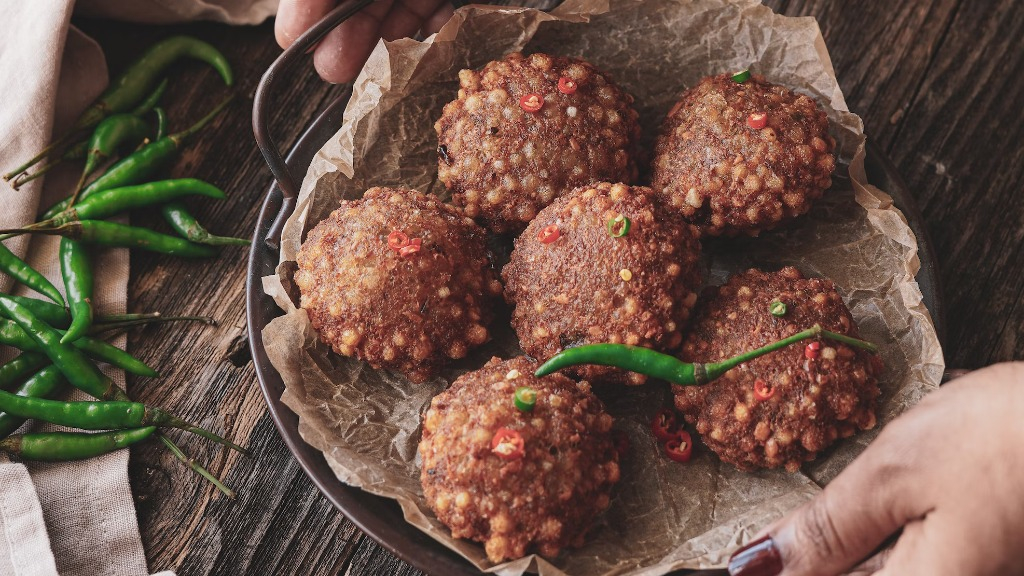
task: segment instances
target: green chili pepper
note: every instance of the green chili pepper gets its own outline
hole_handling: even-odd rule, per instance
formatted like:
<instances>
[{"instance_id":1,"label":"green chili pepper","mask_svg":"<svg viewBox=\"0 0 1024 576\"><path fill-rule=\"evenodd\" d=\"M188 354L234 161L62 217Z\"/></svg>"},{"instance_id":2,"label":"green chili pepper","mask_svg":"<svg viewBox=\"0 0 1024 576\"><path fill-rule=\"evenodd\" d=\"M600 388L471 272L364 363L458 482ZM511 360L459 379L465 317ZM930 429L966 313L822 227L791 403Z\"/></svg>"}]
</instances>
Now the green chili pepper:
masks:
<instances>
[{"instance_id":1,"label":"green chili pepper","mask_svg":"<svg viewBox=\"0 0 1024 576\"><path fill-rule=\"evenodd\" d=\"M71 196L70 205L74 204L85 181L99 166L104 161L114 155L117 149L127 144L135 146L147 139L150 134L150 126L139 117L129 113L121 113L109 116L101 121L96 127L89 141L88 150L83 170Z\"/></svg>"},{"instance_id":2,"label":"green chili pepper","mask_svg":"<svg viewBox=\"0 0 1024 576\"><path fill-rule=\"evenodd\" d=\"M778 317L784 316L787 311L787 307L785 303L777 299L772 301L769 305L769 310L772 315Z\"/></svg>"},{"instance_id":3,"label":"green chili pepper","mask_svg":"<svg viewBox=\"0 0 1024 576\"><path fill-rule=\"evenodd\" d=\"M84 336L73 341L73 345L91 358L102 361L122 369L129 373L145 377L159 377L159 373L127 352L111 344L95 338Z\"/></svg>"},{"instance_id":4,"label":"green chili pepper","mask_svg":"<svg viewBox=\"0 0 1024 576\"><path fill-rule=\"evenodd\" d=\"M92 301L94 282L92 267L86 246L74 240L66 238L61 238L59 250L59 257L61 270L71 314L72 322L67 331L61 339L61 343L72 342L78 339L88 331L93 322L93 310Z\"/></svg>"},{"instance_id":5,"label":"green chili pepper","mask_svg":"<svg viewBox=\"0 0 1024 576\"><path fill-rule=\"evenodd\" d=\"M150 93L148 97L137 106L131 113L136 116L142 116L151 110L155 110L159 102L166 90L169 83L167 78L163 78L154 90Z\"/></svg>"},{"instance_id":6,"label":"green chili pepper","mask_svg":"<svg viewBox=\"0 0 1024 576\"><path fill-rule=\"evenodd\" d=\"M711 382L738 365L802 340L821 336L873 352L877 352L877 346L868 342L832 332L823 330L819 324L808 329L768 345L717 363L686 363L672 356L646 348L616 344L604 344L586 345L568 349L557 354L538 368L534 375L540 377L566 367L581 364L593 364L616 367L682 385L699 385Z\"/></svg>"},{"instance_id":7,"label":"green chili pepper","mask_svg":"<svg viewBox=\"0 0 1024 576\"><path fill-rule=\"evenodd\" d=\"M197 179L184 178L159 181L149 183L103 190L81 200L78 204L55 215L51 218L32 225L28 229L47 227L54 227L81 220L101 220L117 214L153 205L160 204L190 195L199 195L217 199L225 199L225 193L217 187Z\"/></svg>"},{"instance_id":8,"label":"green chili pepper","mask_svg":"<svg viewBox=\"0 0 1024 576\"><path fill-rule=\"evenodd\" d=\"M43 398L55 396L67 383L62 374L56 367L51 366L24 382L12 392L18 395ZM5 389L22 377L33 372L28 366L36 366L35 371L51 362L45 355L33 352L26 352L0 367L0 387ZM230 498L234 498L236 494L202 466L184 454L172 441L162 435L158 435L162 443L181 461L213 484L222 492ZM101 320L108 319L126 322L147 321L197 320L209 323L214 322L208 317L163 317L158 313L151 314L131 314L100 316ZM0 413L0 438L7 436L21 426L25 420L8 414ZM66 309L37 299L9 296L18 303L27 302L43 304L51 315L55 312L64 315L65 322L69 320ZM103 329L105 325L95 325L93 329ZM127 399L127 394L121 394L122 398Z\"/></svg>"},{"instance_id":9,"label":"green chili pepper","mask_svg":"<svg viewBox=\"0 0 1024 576\"><path fill-rule=\"evenodd\" d=\"M233 245L249 245L251 241L244 238L240 238L217 236L210 233L190 214L181 202L170 202L161 207L165 219L178 234L194 243L216 246Z\"/></svg>"},{"instance_id":10,"label":"green chili pepper","mask_svg":"<svg viewBox=\"0 0 1024 576\"><path fill-rule=\"evenodd\" d=\"M607 222L607 230L610 236L618 238L628 235L631 225L631 220L627 217L621 214L613 218L610 218Z\"/></svg>"},{"instance_id":11,"label":"green chili pepper","mask_svg":"<svg viewBox=\"0 0 1024 576\"><path fill-rule=\"evenodd\" d=\"M39 346L42 352L48 356L74 387L98 399L130 402L127 394L104 375L76 347L61 343L59 333L34 316L27 309L5 295L0 295L0 311L20 326ZM213 433L193 425L186 423L174 426L237 450L243 453L248 454L243 448Z\"/></svg>"},{"instance_id":12,"label":"green chili pepper","mask_svg":"<svg viewBox=\"0 0 1024 576\"><path fill-rule=\"evenodd\" d=\"M0 243L0 271L10 276L16 281L49 298L64 307L65 302L61 294L48 279L10 251L6 246Z\"/></svg>"},{"instance_id":13,"label":"green chili pepper","mask_svg":"<svg viewBox=\"0 0 1024 576\"><path fill-rule=\"evenodd\" d=\"M732 75L732 80L737 83L744 83L750 78L751 74L749 70L743 70L738 72L737 72Z\"/></svg>"},{"instance_id":14,"label":"green chili pepper","mask_svg":"<svg viewBox=\"0 0 1024 576\"><path fill-rule=\"evenodd\" d=\"M38 420L58 425L88 430L124 429L146 426L172 427L191 432L244 453L245 450L231 442L192 424L166 411L137 402L125 401L102 401L68 402L37 398L29 398L0 391L0 411L22 418Z\"/></svg>"},{"instance_id":15,"label":"green chili pepper","mask_svg":"<svg viewBox=\"0 0 1024 576\"><path fill-rule=\"evenodd\" d=\"M27 297L7 295L14 300L31 311L34 315L54 328L66 329L71 320L69 310L64 307L42 299Z\"/></svg>"},{"instance_id":16,"label":"green chili pepper","mask_svg":"<svg viewBox=\"0 0 1024 576\"><path fill-rule=\"evenodd\" d=\"M67 386L67 382L60 371L53 364L43 368L11 392L17 396L31 398L50 398L57 395ZM7 437L22 425L27 419L0 411L0 438Z\"/></svg>"},{"instance_id":17,"label":"green chili pepper","mask_svg":"<svg viewBox=\"0 0 1024 576\"><path fill-rule=\"evenodd\" d=\"M0 389L4 390L8 390L24 378L38 370L49 363L48 359L42 354L31 352L24 352L1 366L0 367Z\"/></svg>"},{"instance_id":18,"label":"green chili pepper","mask_svg":"<svg viewBox=\"0 0 1024 576\"><path fill-rule=\"evenodd\" d=\"M83 174L86 176L95 171L99 164L114 154L117 149L126 143L130 143L132 147L136 146L148 137L151 132L149 125L136 115L128 113L113 114L98 124L89 141L88 150Z\"/></svg>"},{"instance_id":19,"label":"green chili pepper","mask_svg":"<svg viewBox=\"0 0 1024 576\"><path fill-rule=\"evenodd\" d=\"M110 247L138 248L154 252L189 258L202 258L215 256L218 252L210 247L194 244L185 239L167 235L144 228L129 226L101 220L80 220L67 223L54 228L28 228L4 231L10 233L24 233L50 235L57 235L87 243Z\"/></svg>"},{"instance_id":20,"label":"green chili pepper","mask_svg":"<svg viewBox=\"0 0 1024 576\"><path fill-rule=\"evenodd\" d=\"M186 429L195 428L191 424L165 411L136 402L120 401L101 401L69 402L21 396L0 391L0 411L22 418L38 420L58 425L86 430L102 430L135 428L145 426L162 426Z\"/></svg>"},{"instance_id":21,"label":"green chili pepper","mask_svg":"<svg viewBox=\"0 0 1024 576\"><path fill-rule=\"evenodd\" d=\"M110 86L91 107L84 112L75 123L72 130L76 130L93 126L110 114L128 110L139 101L151 90L154 83L170 65L182 58L187 57L204 61L216 69L228 87L233 84L233 77L230 65L226 59L217 49L205 42L194 38L183 36L173 36L153 45L136 61L111 82Z\"/></svg>"},{"instance_id":22,"label":"green chili pepper","mask_svg":"<svg viewBox=\"0 0 1024 576\"><path fill-rule=\"evenodd\" d=\"M37 345L40 351L46 355L60 370L74 387L98 399L127 399L126 394L98 369L76 346L60 343L61 334L34 316L29 310L6 295L0 295L0 312L15 322Z\"/></svg>"},{"instance_id":23,"label":"green chili pepper","mask_svg":"<svg viewBox=\"0 0 1024 576\"><path fill-rule=\"evenodd\" d=\"M21 173L12 181L13 187L17 189L24 184L40 177L65 160L75 160L85 158L89 151L89 140L84 139L66 148L64 152L59 159L49 162L42 168L28 175ZM149 97L131 112L136 116L141 116L154 108L167 87L168 82L165 77ZM155 139L163 138L166 118L162 110L158 113L158 134ZM8 179L16 173L12 172L4 177ZM27 165L22 168L26 169L31 165ZM159 122L164 122L163 127Z\"/></svg>"},{"instance_id":24,"label":"green chili pepper","mask_svg":"<svg viewBox=\"0 0 1024 576\"><path fill-rule=\"evenodd\" d=\"M536 391L530 387L523 386L516 389L514 393L514 404L517 409L523 412L531 412L535 407L537 395Z\"/></svg>"},{"instance_id":25,"label":"green chili pepper","mask_svg":"<svg viewBox=\"0 0 1024 576\"><path fill-rule=\"evenodd\" d=\"M92 337L82 336L71 343L73 347L96 359L123 369L127 372L146 377L153 377L160 376L157 372L129 354L117 347ZM24 351L37 352L45 352L35 339L16 323L9 320L0 320L0 343L5 344ZM64 335L62 331L54 330L48 326L46 327L58 335L58 339Z\"/></svg>"},{"instance_id":26,"label":"green chili pepper","mask_svg":"<svg viewBox=\"0 0 1024 576\"><path fill-rule=\"evenodd\" d=\"M181 145L215 118L232 100L233 96L228 98L195 124L184 131L157 140L119 161L112 166L101 176L92 182L80 192L78 200L81 201L95 193L112 188L122 187L145 182L174 158ZM42 215L41 219L48 219L71 206L69 197L51 207Z\"/></svg>"},{"instance_id":27,"label":"green chili pepper","mask_svg":"<svg viewBox=\"0 0 1024 576\"><path fill-rule=\"evenodd\" d=\"M31 433L18 436L12 436L0 441L0 450L28 461L68 461L85 459L109 453L144 440L156 431L155 426L130 430L123 430L93 434L65 432Z\"/></svg>"},{"instance_id":28,"label":"green chili pepper","mask_svg":"<svg viewBox=\"0 0 1024 576\"><path fill-rule=\"evenodd\" d=\"M182 321L191 321L200 322L210 325L218 325L212 317L206 316L165 316L158 312L144 312L146 313L103 314L94 316L93 326L89 330L89 335L109 331L130 328L155 323ZM8 296L28 309L38 318L53 328L62 329L67 329L71 322L71 317L68 309L50 302L35 298L16 296Z\"/></svg>"},{"instance_id":29,"label":"green chili pepper","mask_svg":"<svg viewBox=\"0 0 1024 576\"><path fill-rule=\"evenodd\" d=\"M95 398L102 400L111 399L130 402L128 395L101 372L76 348L60 343L60 334L32 315L30 311L5 295L0 295L0 311L13 320L36 341L42 350L66 378L71 385ZM248 455L244 449L213 433L197 427L189 425L188 431L228 446ZM191 462L191 467L198 472L199 465ZM170 448L170 440L163 440Z\"/></svg>"}]
</instances>

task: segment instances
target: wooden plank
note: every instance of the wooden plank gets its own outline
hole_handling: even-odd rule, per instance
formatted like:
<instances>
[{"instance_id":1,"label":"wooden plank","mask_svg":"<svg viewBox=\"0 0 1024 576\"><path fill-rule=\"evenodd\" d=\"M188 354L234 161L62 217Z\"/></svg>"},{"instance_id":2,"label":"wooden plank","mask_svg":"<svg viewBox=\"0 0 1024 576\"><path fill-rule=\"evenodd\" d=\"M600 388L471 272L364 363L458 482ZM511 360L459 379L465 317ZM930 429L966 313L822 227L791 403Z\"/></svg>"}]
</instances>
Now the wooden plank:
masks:
<instances>
[{"instance_id":1,"label":"wooden plank","mask_svg":"<svg viewBox=\"0 0 1024 576\"><path fill-rule=\"evenodd\" d=\"M1024 356L1024 342L1018 336L1024 323L1022 250L1024 246L1024 206L1021 202L1021 183L1024 179L1024 129L1018 119L1024 92L1024 56L1019 45L1024 33L1024 11L1019 3L1007 0L994 2L963 2L922 83L892 150L892 157L918 197L938 254L948 310L949 342L946 352L949 365L972 368Z\"/></svg>"},{"instance_id":2,"label":"wooden plank","mask_svg":"<svg viewBox=\"0 0 1024 576\"><path fill-rule=\"evenodd\" d=\"M347 576L372 575L417 576L425 574L397 558L368 538L364 538L353 551L351 559L343 573Z\"/></svg>"},{"instance_id":3,"label":"wooden plank","mask_svg":"<svg viewBox=\"0 0 1024 576\"><path fill-rule=\"evenodd\" d=\"M872 141L885 149L891 147L897 127L911 101L941 38L947 29L959 0L928 0L913 2L838 2L823 0L790 0L783 5L779 2L768 2L774 9L787 16L811 16L817 19L850 110L861 116L865 123L865 132Z\"/></svg>"}]
</instances>

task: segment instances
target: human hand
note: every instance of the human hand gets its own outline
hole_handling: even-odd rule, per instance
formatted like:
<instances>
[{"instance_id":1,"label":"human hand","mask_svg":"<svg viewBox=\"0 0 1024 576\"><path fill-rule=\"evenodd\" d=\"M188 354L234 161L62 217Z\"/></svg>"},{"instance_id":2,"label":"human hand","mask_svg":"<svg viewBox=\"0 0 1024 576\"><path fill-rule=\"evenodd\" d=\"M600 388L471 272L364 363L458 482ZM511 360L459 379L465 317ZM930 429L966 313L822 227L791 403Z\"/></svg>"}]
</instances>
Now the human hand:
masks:
<instances>
[{"instance_id":1,"label":"human hand","mask_svg":"<svg viewBox=\"0 0 1024 576\"><path fill-rule=\"evenodd\" d=\"M1021 547L1024 521L1024 363L994 365L962 377L925 398L920 404L887 425L875 441L816 498L761 532L766 536L734 555L729 566L731 576L797 576L850 574L883 576L928 575L1008 576L1024 574L1024 554ZM903 531L894 546L856 565L902 527Z\"/></svg>"},{"instance_id":2,"label":"human hand","mask_svg":"<svg viewBox=\"0 0 1024 576\"><path fill-rule=\"evenodd\" d=\"M328 33L315 49L313 60L316 70L323 79L329 82L340 83L352 81L361 69L379 39L391 40L411 36L422 30L426 34L434 33L441 28L453 14L454 8L449 0L377 0ZM287 48L304 32L311 27L338 4L340 0L281 0L275 24L275 34L278 44L283 48Z\"/></svg>"}]
</instances>

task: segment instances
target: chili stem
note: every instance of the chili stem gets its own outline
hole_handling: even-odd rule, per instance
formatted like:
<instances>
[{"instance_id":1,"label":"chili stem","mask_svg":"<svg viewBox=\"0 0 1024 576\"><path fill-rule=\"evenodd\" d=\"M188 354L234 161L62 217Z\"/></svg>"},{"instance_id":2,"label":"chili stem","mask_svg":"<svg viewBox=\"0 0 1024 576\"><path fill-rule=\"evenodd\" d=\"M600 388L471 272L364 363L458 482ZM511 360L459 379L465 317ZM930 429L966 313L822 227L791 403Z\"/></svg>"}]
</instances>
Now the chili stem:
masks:
<instances>
[{"instance_id":1,"label":"chili stem","mask_svg":"<svg viewBox=\"0 0 1024 576\"><path fill-rule=\"evenodd\" d=\"M174 456L212 484L226 496L232 500L236 498L235 492L226 486L204 467L188 456L175 444L168 438L161 433L157 436L161 441L171 452Z\"/></svg>"},{"instance_id":2,"label":"chili stem","mask_svg":"<svg viewBox=\"0 0 1024 576\"><path fill-rule=\"evenodd\" d=\"M202 437L229 448L233 449L246 456L251 457L251 453L244 448L214 433L190 423L177 417L172 416L165 422L169 426L183 430Z\"/></svg>"},{"instance_id":3,"label":"chili stem","mask_svg":"<svg viewBox=\"0 0 1024 576\"><path fill-rule=\"evenodd\" d=\"M231 94L210 112L190 127L183 131L171 135L167 137L171 139L178 145L203 128L231 103L236 95Z\"/></svg>"},{"instance_id":4,"label":"chili stem","mask_svg":"<svg viewBox=\"0 0 1024 576\"><path fill-rule=\"evenodd\" d=\"M11 181L15 178L22 175L31 167L48 156L53 151L60 146L64 145L66 141L70 139L73 133L81 131L73 131L65 134L47 146L35 156L20 166L3 175L4 180ZM15 190L20 184L15 183Z\"/></svg>"},{"instance_id":5,"label":"chili stem","mask_svg":"<svg viewBox=\"0 0 1024 576\"><path fill-rule=\"evenodd\" d=\"M74 188L74 190L70 197L68 206L71 207L77 202L80 193L84 185L86 180L91 172L83 170Z\"/></svg>"},{"instance_id":6,"label":"chili stem","mask_svg":"<svg viewBox=\"0 0 1024 576\"><path fill-rule=\"evenodd\" d=\"M216 327L217 322L214 318L207 316L162 316L159 312L148 314L133 314L115 315L100 317L104 322L94 324L90 332L92 334L117 330L123 330L135 327L156 323L163 323L179 321L186 321L199 322ZM118 317L125 318L120 320L111 320Z\"/></svg>"},{"instance_id":7,"label":"chili stem","mask_svg":"<svg viewBox=\"0 0 1024 576\"><path fill-rule=\"evenodd\" d=\"M15 177L11 183L14 189L18 189L23 185L31 181L41 177L58 165L63 160L61 158L48 163L38 170L30 174L23 174Z\"/></svg>"}]
</instances>

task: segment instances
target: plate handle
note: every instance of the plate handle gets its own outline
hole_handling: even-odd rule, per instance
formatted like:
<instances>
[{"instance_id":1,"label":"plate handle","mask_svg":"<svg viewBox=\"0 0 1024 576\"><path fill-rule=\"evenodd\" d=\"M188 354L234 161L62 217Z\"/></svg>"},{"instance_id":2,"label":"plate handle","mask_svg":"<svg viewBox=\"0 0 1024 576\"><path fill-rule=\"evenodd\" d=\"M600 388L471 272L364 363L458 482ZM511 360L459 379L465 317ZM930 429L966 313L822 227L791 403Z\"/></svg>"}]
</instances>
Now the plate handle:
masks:
<instances>
[{"instance_id":1,"label":"plate handle","mask_svg":"<svg viewBox=\"0 0 1024 576\"><path fill-rule=\"evenodd\" d=\"M273 250L279 250L283 225L294 209L301 180L294 177L287 166L284 158L269 133L268 116L271 110L269 103L272 88L281 72L300 56L305 54L330 31L374 1L372 0L347 0L336 7L322 19L304 33L275 60L263 75L255 92L252 121L255 140L276 180L283 197L282 204L264 240L265 244Z\"/></svg>"}]
</instances>

